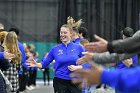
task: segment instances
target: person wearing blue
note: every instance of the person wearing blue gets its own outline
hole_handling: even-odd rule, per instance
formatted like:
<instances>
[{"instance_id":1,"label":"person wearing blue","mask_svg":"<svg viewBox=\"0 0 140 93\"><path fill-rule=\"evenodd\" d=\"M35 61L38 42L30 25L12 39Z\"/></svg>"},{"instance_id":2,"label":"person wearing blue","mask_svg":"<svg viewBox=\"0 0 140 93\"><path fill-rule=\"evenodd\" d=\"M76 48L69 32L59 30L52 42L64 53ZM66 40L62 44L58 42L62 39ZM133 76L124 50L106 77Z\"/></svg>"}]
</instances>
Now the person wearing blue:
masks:
<instances>
[{"instance_id":1,"label":"person wearing blue","mask_svg":"<svg viewBox=\"0 0 140 93\"><path fill-rule=\"evenodd\" d=\"M43 69L42 68L43 76L44 86L46 86L46 73L47 75L48 87L50 84L50 67L49 66L47 67ZM46 56L47 58L48 52L46 52L43 57L42 60L42 62L45 58Z\"/></svg>"},{"instance_id":2,"label":"person wearing blue","mask_svg":"<svg viewBox=\"0 0 140 93\"><path fill-rule=\"evenodd\" d=\"M124 60L125 61L119 61L116 65L118 66L115 68L120 69L127 69L131 67L135 67L138 66L138 57L139 56L136 55L132 56L132 58Z\"/></svg>"},{"instance_id":3,"label":"person wearing blue","mask_svg":"<svg viewBox=\"0 0 140 93\"><path fill-rule=\"evenodd\" d=\"M76 78L74 77L78 78L78 80L76 79L73 80L74 83L78 83L82 82L83 79L86 78L89 85L95 85L101 83L103 83L115 88L116 89L121 91L121 93L136 93L140 92L140 85L139 87L140 81L140 67L133 68L129 69L122 70L116 69L118 70L110 70L104 69L101 67L94 65L92 65L92 69L90 70L79 70L70 75L72 76L70 77ZM124 53L122 52L129 53L139 53L140 51L138 50L140 43L138 42L140 37L140 31L137 31L133 36L132 38L124 39L126 40L121 40L113 41L111 47L109 47L113 49L113 52L111 49L110 52ZM104 52L106 51L108 46L107 45L108 42L104 40L104 39L97 36L95 36L97 40L97 37L99 41L94 43L89 43L91 44L86 45L86 49L90 50L88 51ZM93 47L95 43L98 44L99 48L95 47L93 49ZM120 46L118 49L115 47ZM97 74L92 74L92 73L96 73ZM127 46L129 45L130 47ZM99 44L100 42L100 46ZM122 43L122 47L121 45ZM135 42L132 42L133 41Z\"/></svg>"},{"instance_id":4,"label":"person wearing blue","mask_svg":"<svg viewBox=\"0 0 140 93\"><path fill-rule=\"evenodd\" d=\"M73 30L72 41L77 44L80 44L80 41L85 39L83 37L79 37L78 30L79 27L73 27Z\"/></svg>"},{"instance_id":5,"label":"person wearing blue","mask_svg":"<svg viewBox=\"0 0 140 93\"><path fill-rule=\"evenodd\" d=\"M88 33L86 28L84 27L73 27L73 32L74 30L73 34L72 39L74 43L79 44L81 43L79 42L85 39L88 39Z\"/></svg>"},{"instance_id":6,"label":"person wearing blue","mask_svg":"<svg viewBox=\"0 0 140 93\"><path fill-rule=\"evenodd\" d=\"M83 19L81 19L77 21L76 21L71 17L69 16L67 19L67 24L71 26L72 28L72 32L73 30L72 34L71 38L73 38L71 40L76 44L78 44L82 46L84 49L84 47L81 42L82 41L87 39L88 37L88 33L86 28L85 27L81 27L82 22L83 24L82 20ZM78 69L86 68L84 69L90 68L89 64L84 64L82 65L76 65L78 66L72 65L68 66L69 70L74 71ZM86 51L85 48L84 50Z\"/></svg>"},{"instance_id":7,"label":"person wearing blue","mask_svg":"<svg viewBox=\"0 0 140 93\"><path fill-rule=\"evenodd\" d=\"M129 59L117 62L117 68L120 69L126 69L126 68L138 66L138 56L137 55L133 55L131 59L130 57ZM128 39L128 38L133 36L134 32L135 31L131 28L129 27L125 27L127 28L123 28L125 29L121 31L122 37L124 39Z\"/></svg>"},{"instance_id":8,"label":"person wearing blue","mask_svg":"<svg viewBox=\"0 0 140 93\"><path fill-rule=\"evenodd\" d=\"M85 39L87 34L87 29L83 27L80 27L82 23L81 19L82 20L81 18L80 20L76 22L72 17L68 17L67 19L67 23L68 25L72 25L73 33L72 37L71 37L73 42L76 44L78 44L82 46L84 48L82 44L81 43L82 40L87 40ZM71 71L73 71L84 68L85 69L89 69L90 68L89 64L85 64L83 65L72 65L68 66L68 69ZM87 86L86 88L82 88L82 93L91 93L90 90L91 89ZM86 82L84 81L83 80L83 85L81 86L86 86Z\"/></svg>"},{"instance_id":9,"label":"person wearing blue","mask_svg":"<svg viewBox=\"0 0 140 93\"><path fill-rule=\"evenodd\" d=\"M138 56L137 55L133 55L131 58L127 59L126 59L122 61L117 62L116 67L117 69L121 69L122 70L127 69L138 66ZM125 29L121 31L123 39L128 39L128 38L133 36L134 32L135 31L131 28L129 27L125 27L127 28L123 28ZM115 89L115 92L118 93L123 93L119 90Z\"/></svg>"},{"instance_id":10,"label":"person wearing blue","mask_svg":"<svg viewBox=\"0 0 140 93\"><path fill-rule=\"evenodd\" d=\"M73 72L68 69L68 66L72 65L76 65L76 63L77 59L83 56L82 52L84 52L84 50L82 46L74 43L71 41L72 29L69 25L62 25L61 29L60 30L60 39L62 42L62 43L56 46L51 49L48 55L42 62L43 63L38 63L32 59L28 60L27 61L27 65L28 63L29 67L35 67L44 68L48 66L54 59L55 61L54 66L55 72L55 76L53 80L53 85L55 93L81 93L81 89L79 88L77 84L73 84L71 81L72 79L69 74Z\"/></svg>"},{"instance_id":11,"label":"person wearing blue","mask_svg":"<svg viewBox=\"0 0 140 93\"><path fill-rule=\"evenodd\" d=\"M83 70L78 70L71 74L71 78L72 77L76 79L73 79L73 83L78 83L82 82L83 79L86 78L89 85L96 85L100 83L106 84L122 92L119 93L139 93L140 91L140 85L139 87L140 81L140 67L133 68L129 69L119 70L121 69L112 70L104 69L101 67L94 65L92 65L90 70L86 70L82 69ZM96 74L93 74L94 73Z\"/></svg>"},{"instance_id":12,"label":"person wearing blue","mask_svg":"<svg viewBox=\"0 0 140 93\"><path fill-rule=\"evenodd\" d=\"M86 39L86 40L90 39L88 37L88 33L86 28L84 27L74 27L73 29L74 33L73 31L74 35L71 37L73 38L73 42L77 44L82 44L80 43L81 41Z\"/></svg>"},{"instance_id":13,"label":"person wearing blue","mask_svg":"<svg viewBox=\"0 0 140 93\"><path fill-rule=\"evenodd\" d=\"M81 19L77 21L75 21L72 17L68 16L70 17L67 17L67 24L71 26L73 30L73 34L71 38L72 41L77 44L80 44L80 41L85 39L87 36L87 29L83 27L81 27L82 22L83 24L82 20L83 19Z\"/></svg>"}]
</instances>

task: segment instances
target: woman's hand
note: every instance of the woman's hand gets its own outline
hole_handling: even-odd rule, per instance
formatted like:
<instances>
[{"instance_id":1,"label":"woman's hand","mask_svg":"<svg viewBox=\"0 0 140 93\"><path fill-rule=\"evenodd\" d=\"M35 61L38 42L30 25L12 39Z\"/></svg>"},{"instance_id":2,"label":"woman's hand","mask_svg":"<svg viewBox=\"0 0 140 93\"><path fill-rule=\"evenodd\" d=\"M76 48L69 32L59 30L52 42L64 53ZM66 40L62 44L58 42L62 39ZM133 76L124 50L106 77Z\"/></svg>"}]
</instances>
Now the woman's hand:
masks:
<instances>
[{"instance_id":1,"label":"woman's hand","mask_svg":"<svg viewBox=\"0 0 140 93\"><path fill-rule=\"evenodd\" d=\"M68 66L68 68L70 71L74 71L84 68L80 65L76 65L78 66L73 65L69 65L71 66Z\"/></svg>"},{"instance_id":2,"label":"woman's hand","mask_svg":"<svg viewBox=\"0 0 140 93\"><path fill-rule=\"evenodd\" d=\"M14 57L15 59L15 55L11 53L7 52L9 51L4 51L4 58L8 60L9 60L9 63Z\"/></svg>"},{"instance_id":3,"label":"woman's hand","mask_svg":"<svg viewBox=\"0 0 140 93\"><path fill-rule=\"evenodd\" d=\"M26 65L29 67L37 67L37 62L31 57L32 58L29 57L27 61L26 59Z\"/></svg>"}]
</instances>

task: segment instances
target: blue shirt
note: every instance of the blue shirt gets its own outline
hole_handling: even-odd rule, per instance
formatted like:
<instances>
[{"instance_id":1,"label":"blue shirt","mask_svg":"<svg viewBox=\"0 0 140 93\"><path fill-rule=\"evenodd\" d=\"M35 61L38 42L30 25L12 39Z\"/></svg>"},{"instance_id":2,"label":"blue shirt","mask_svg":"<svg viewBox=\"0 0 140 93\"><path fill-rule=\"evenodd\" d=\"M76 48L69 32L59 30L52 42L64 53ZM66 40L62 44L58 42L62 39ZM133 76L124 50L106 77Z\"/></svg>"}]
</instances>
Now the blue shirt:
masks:
<instances>
[{"instance_id":1,"label":"blue shirt","mask_svg":"<svg viewBox=\"0 0 140 93\"><path fill-rule=\"evenodd\" d=\"M41 60L42 62L45 58L45 55ZM49 68L49 65L46 67L44 68ZM47 56L46 55L46 57L47 57Z\"/></svg>"},{"instance_id":2,"label":"blue shirt","mask_svg":"<svg viewBox=\"0 0 140 93\"><path fill-rule=\"evenodd\" d=\"M100 80L101 80L101 83L103 83L115 88L117 90L121 91L121 93L139 93L140 91L140 67L137 67L135 68L126 69L122 70L118 69L114 70L106 70L106 69L102 72Z\"/></svg>"},{"instance_id":3,"label":"blue shirt","mask_svg":"<svg viewBox=\"0 0 140 93\"><path fill-rule=\"evenodd\" d=\"M80 42L82 40L84 40L84 38L78 38L73 41L75 44L79 44L80 45L83 47ZM90 67L90 65L86 63L87 64L82 64L82 67L85 69L89 69ZM84 51L86 51L85 49Z\"/></svg>"},{"instance_id":4,"label":"blue shirt","mask_svg":"<svg viewBox=\"0 0 140 93\"><path fill-rule=\"evenodd\" d=\"M4 52L0 52L0 59L2 59L3 61L4 57Z\"/></svg>"},{"instance_id":5,"label":"blue shirt","mask_svg":"<svg viewBox=\"0 0 140 93\"><path fill-rule=\"evenodd\" d=\"M73 42L77 44L80 44L80 41L85 39L83 38L78 38L73 41Z\"/></svg>"},{"instance_id":6,"label":"blue shirt","mask_svg":"<svg viewBox=\"0 0 140 93\"><path fill-rule=\"evenodd\" d=\"M67 44L67 46L63 43L60 44L51 49L51 50L48 55L42 62L42 68L44 68L48 66L54 59L55 61L54 65L55 69L54 67L55 71L55 77L56 77L67 80L71 80L71 77L69 75L71 72L68 68L69 65L76 65L76 63L77 59L78 59L83 56L82 52L84 52L84 50L82 46L74 43L73 42L69 42L71 43Z\"/></svg>"},{"instance_id":7,"label":"blue shirt","mask_svg":"<svg viewBox=\"0 0 140 93\"><path fill-rule=\"evenodd\" d=\"M139 56L136 55L132 56L132 58L133 66L137 66L138 64L138 57ZM122 63L122 61L120 61L119 63L118 61L117 68L119 69L121 69L130 68L128 67Z\"/></svg>"},{"instance_id":8,"label":"blue shirt","mask_svg":"<svg viewBox=\"0 0 140 93\"><path fill-rule=\"evenodd\" d=\"M26 62L26 55L23 45L19 42L18 41L18 46L22 55L21 63L23 67L24 66L27 70L28 69L30 68L26 65L25 60Z\"/></svg>"}]
</instances>

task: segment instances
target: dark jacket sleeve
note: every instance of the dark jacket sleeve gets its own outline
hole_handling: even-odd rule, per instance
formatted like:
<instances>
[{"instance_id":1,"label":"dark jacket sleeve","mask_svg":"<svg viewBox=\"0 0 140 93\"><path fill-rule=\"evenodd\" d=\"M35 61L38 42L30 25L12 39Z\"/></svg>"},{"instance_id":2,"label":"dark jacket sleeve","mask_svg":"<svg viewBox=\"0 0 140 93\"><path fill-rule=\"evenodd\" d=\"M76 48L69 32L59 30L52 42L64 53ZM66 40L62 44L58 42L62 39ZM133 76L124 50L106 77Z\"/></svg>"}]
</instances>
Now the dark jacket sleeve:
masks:
<instances>
[{"instance_id":1,"label":"dark jacket sleeve","mask_svg":"<svg viewBox=\"0 0 140 93\"><path fill-rule=\"evenodd\" d=\"M112 63L117 63L119 61L130 58L134 55L133 54L129 54L123 53L122 54L114 53L105 52L103 53L94 53L94 62L98 63L99 64L103 64L101 65L105 64Z\"/></svg>"},{"instance_id":2,"label":"dark jacket sleeve","mask_svg":"<svg viewBox=\"0 0 140 93\"><path fill-rule=\"evenodd\" d=\"M116 40L112 42L109 42L108 45L108 51L111 53L140 53L140 30L138 31L133 35L134 36L127 39L121 40Z\"/></svg>"},{"instance_id":3,"label":"dark jacket sleeve","mask_svg":"<svg viewBox=\"0 0 140 93\"><path fill-rule=\"evenodd\" d=\"M4 58L4 53L3 52L4 50L2 46L0 44L0 69L3 70L7 70L9 68L10 64L8 60Z\"/></svg>"},{"instance_id":4,"label":"dark jacket sleeve","mask_svg":"<svg viewBox=\"0 0 140 93\"><path fill-rule=\"evenodd\" d=\"M9 68L10 64L8 60L6 59L1 60L0 58L0 69L3 70L7 70Z\"/></svg>"}]
</instances>

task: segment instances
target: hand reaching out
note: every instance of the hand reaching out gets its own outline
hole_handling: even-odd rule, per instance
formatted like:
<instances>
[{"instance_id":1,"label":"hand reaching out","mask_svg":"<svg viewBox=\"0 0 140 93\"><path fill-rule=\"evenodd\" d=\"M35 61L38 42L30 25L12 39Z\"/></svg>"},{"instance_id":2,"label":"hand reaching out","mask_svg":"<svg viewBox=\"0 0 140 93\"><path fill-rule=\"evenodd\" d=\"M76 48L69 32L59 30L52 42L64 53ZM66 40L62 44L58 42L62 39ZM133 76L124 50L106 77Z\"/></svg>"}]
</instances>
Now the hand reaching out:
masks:
<instances>
[{"instance_id":1,"label":"hand reaching out","mask_svg":"<svg viewBox=\"0 0 140 93\"><path fill-rule=\"evenodd\" d=\"M75 65L77 66L73 65L69 65L71 66L68 66L68 68L70 71L74 71L84 68L80 65Z\"/></svg>"},{"instance_id":2,"label":"hand reaching out","mask_svg":"<svg viewBox=\"0 0 140 93\"><path fill-rule=\"evenodd\" d=\"M26 59L26 65L28 65L28 67L37 67L37 63L34 59L29 57L27 61Z\"/></svg>"},{"instance_id":3,"label":"hand reaching out","mask_svg":"<svg viewBox=\"0 0 140 93\"><path fill-rule=\"evenodd\" d=\"M81 69L82 70L77 70L71 74L71 76L73 79L73 83L82 84L82 82L85 78L86 79L89 86L94 85L100 84L100 80L101 74L103 70L103 68L99 66L93 65L92 63L91 67L92 68L87 70Z\"/></svg>"},{"instance_id":4,"label":"hand reaching out","mask_svg":"<svg viewBox=\"0 0 140 93\"><path fill-rule=\"evenodd\" d=\"M78 59L76 63L80 65L86 63L93 61L94 53L87 52L83 52L84 55L86 55Z\"/></svg>"},{"instance_id":5,"label":"hand reaching out","mask_svg":"<svg viewBox=\"0 0 140 93\"><path fill-rule=\"evenodd\" d=\"M108 42L104 39L96 35L94 35L94 38L98 41L96 42L92 42L84 45L84 48L89 51L91 52L95 52L100 53L108 51L107 50L107 46Z\"/></svg>"}]
</instances>

